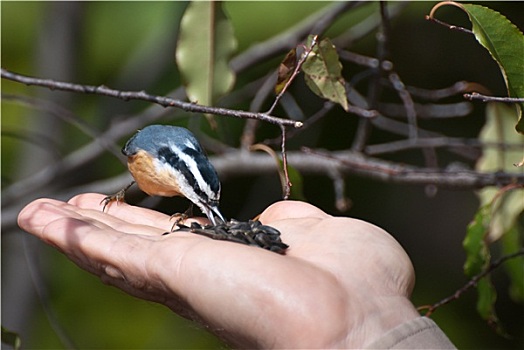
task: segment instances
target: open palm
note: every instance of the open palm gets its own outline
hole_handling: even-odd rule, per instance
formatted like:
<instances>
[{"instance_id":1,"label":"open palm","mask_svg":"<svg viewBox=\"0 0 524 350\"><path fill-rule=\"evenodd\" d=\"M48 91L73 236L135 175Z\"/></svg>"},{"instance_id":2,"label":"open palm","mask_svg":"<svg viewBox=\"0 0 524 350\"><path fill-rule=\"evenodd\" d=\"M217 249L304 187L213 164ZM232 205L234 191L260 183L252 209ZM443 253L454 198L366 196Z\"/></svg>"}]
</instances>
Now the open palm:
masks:
<instances>
[{"instance_id":1,"label":"open palm","mask_svg":"<svg viewBox=\"0 0 524 350\"><path fill-rule=\"evenodd\" d=\"M283 241L291 247L283 255L240 244L214 240L187 232L177 232L163 236L173 226L169 216L155 211L123 204L112 205L106 213L102 213L100 204L104 194L81 194L66 203L49 199L39 199L29 204L19 215L19 226L63 252L80 267L100 277L104 282L115 286L134 296L164 304L179 314L199 322L233 346L239 347L288 348L348 348L363 347L401 323L419 316L409 300L414 281L414 272L409 259L399 244L383 230L366 222L344 217L334 217L305 202L282 201L269 207L260 216L261 222L281 230Z\"/></svg>"}]
</instances>

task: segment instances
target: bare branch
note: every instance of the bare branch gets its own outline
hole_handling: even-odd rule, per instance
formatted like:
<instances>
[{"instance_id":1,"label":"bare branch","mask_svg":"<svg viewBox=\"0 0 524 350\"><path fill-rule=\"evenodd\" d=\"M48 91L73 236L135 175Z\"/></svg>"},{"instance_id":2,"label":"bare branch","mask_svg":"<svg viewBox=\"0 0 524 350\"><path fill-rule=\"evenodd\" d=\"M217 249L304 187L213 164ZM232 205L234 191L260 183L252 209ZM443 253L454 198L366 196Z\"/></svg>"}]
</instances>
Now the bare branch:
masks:
<instances>
[{"instance_id":1,"label":"bare branch","mask_svg":"<svg viewBox=\"0 0 524 350\"><path fill-rule=\"evenodd\" d=\"M339 212L344 212L349 210L352 204L350 199L345 196L345 192L346 184L342 174L337 171L331 171L328 175L333 182L333 187L335 198L335 206Z\"/></svg>"},{"instance_id":2,"label":"bare branch","mask_svg":"<svg viewBox=\"0 0 524 350\"><path fill-rule=\"evenodd\" d=\"M447 23L437 19L431 15L429 15L425 17L425 19L436 23L446 27L451 30L455 30L470 34L474 34L473 33L471 30L461 27L453 25L451 25Z\"/></svg>"},{"instance_id":3,"label":"bare branch","mask_svg":"<svg viewBox=\"0 0 524 350\"><path fill-rule=\"evenodd\" d=\"M302 174L313 174L330 176L335 173L342 175L356 175L383 182L416 185L435 185L440 188L461 189L474 189L489 186L502 186L510 184L524 185L524 174L511 174L502 172L482 173L470 170L458 169L439 170L422 168L404 164L400 164L367 156L361 153L347 150L330 152L305 148L304 152L292 151L286 151L287 162ZM118 176L82 185L77 187L52 191L49 187L41 186L39 182L43 176L51 176L60 172L61 168L70 167L71 159L77 158L73 153L60 163L45 169L40 176L17 183L17 186L10 186L10 197L7 201L4 194L3 201L6 205L2 209L2 229L7 229L16 224L16 217L23 206L32 199L44 196L51 196L58 199L66 200L79 193L90 192L113 193L124 187L132 179L127 170ZM222 181L226 181L243 176L256 176L275 173L275 162L273 158L265 154L250 152L243 150L235 150L209 158L216 169ZM27 187L33 191L24 191ZM16 190L24 192L22 196Z\"/></svg>"},{"instance_id":4,"label":"bare branch","mask_svg":"<svg viewBox=\"0 0 524 350\"><path fill-rule=\"evenodd\" d=\"M365 4L365 1L346 1L342 2L335 2L316 13L310 16L289 30L266 41L256 45L251 46L248 50L236 57L231 62L231 68L237 72L243 71L248 68L275 55L285 53L297 45L306 38L308 34L315 33L321 35L331 25L338 16L347 11L358 7Z\"/></svg>"},{"instance_id":5,"label":"bare branch","mask_svg":"<svg viewBox=\"0 0 524 350\"><path fill-rule=\"evenodd\" d=\"M468 93L463 95L465 99L472 100L480 100L483 102L495 102L514 103L522 103L524 102L524 98L502 97L489 96L481 94L476 92L471 92L473 93L469 94Z\"/></svg>"},{"instance_id":6,"label":"bare branch","mask_svg":"<svg viewBox=\"0 0 524 350\"><path fill-rule=\"evenodd\" d=\"M384 2L380 2L380 12L381 24L378 32L376 36L377 40L377 60L379 63L378 67L370 69L371 75L366 101L363 106L352 102L350 96L353 89L349 90L347 98L350 103L358 107L366 109L376 109L382 93L382 87L380 82L384 69L388 65L383 65L389 53L389 45L388 40L390 32L389 31L389 22L386 4ZM352 146L352 149L356 151L362 151L367 143L371 134L372 126L371 121L367 119L360 119ZM377 114L375 118L379 115Z\"/></svg>"},{"instance_id":7,"label":"bare branch","mask_svg":"<svg viewBox=\"0 0 524 350\"><path fill-rule=\"evenodd\" d=\"M1 94L2 100L9 101L47 112L74 126L93 139L96 139L101 133L94 129L86 123L79 117L69 110L54 102L29 96L20 96L9 94ZM113 143L105 143L103 146L114 155L118 157L120 154L120 149Z\"/></svg>"},{"instance_id":8,"label":"bare branch","mask_svg":"<svg viewBox=\"0 0 524 350\"><path fill-rule=\"evenodd\" d=\"M470 30L462 27L455 26L439 20L434 17L436 12L439 7L450 5L455 6L461 9L465 12L467 12L463 5L459 3L452 1L442 1L433 6L433 7L430 12L430 14L425 16L425 20L429 20L444 26L452 30L456 30L470 34L473 34L473 31Z\"/></svg>"},{"instance_id":9,"label":"bare branch","mask_svg":"<svg viewBox=\"0 0 524 350\"><path fill-rule=\"evenodd\" d=\"M366 66L366 67L375 69L379 67L380 62L377 58L371 57L356 53L345 50L337 50L340 59L348 61L362 66Z\"/></svg>"},{"instance_id":10,"label":"bare branch","mask_svg":"<svg viewBox=\"0 0 524 350\"><path fill-rule=\"evenodd\" d=\"M179 108L188 112L210 114L241 118L246 119L256 119L278 125L291 126L298 128L302 126L302 122L279 118L263 113L256 113L229 109L217 107L211 107L200 105L196 103L186 102L163 96L150 95L144 91L123 91L112 89L102 85L98 86L83 85L31 77L14 73L2 68L1 73L2 78L28 85L32 85L46 87L53 90L58 90L99 95L117 98L125 101L132 100L140 100L158 104L164 107L172 107Z\"/></svg>"},{"instance_id":11,"label":"bare branch","mask_svg":"<svg viewBox=\"0 0 524 350\"><path fill-rule=\"evenodd\" d=\"M260 86L250 104L249 110L252 112L259 112L262 108L263 103L273 90L274 86L274 75L272 71L271 73L267 74L261 87ZM250 119L246 121L241 137L241 147L247 150L251 146L255 143L256 131L258 126L260 122L255 119Z\"/></svg>"},{"instance_id":12,"label":"bare branch","mask_svg":"<svg viewBox=\"0 0 524 350\"><path fill-rule=\"evenodd\" d=\"M272 105L266 113L271 114L279 101L287 90L296 77L300 72L302 66L309 56L313 49L317 44L318 35L315 35L312 40L309 48L308 46L303 53L298 61L294 70L292 74L286 82L284 86L280 92L276 97Z\"/></svg>"},{"instance_id":13,"label":"bare branch","mask_svg":"<svg viewBox=\"0 0 524 350\"><path fill-rule=\"evenodd\" d=\"M411 149L415 149L427 147L435 148L442 147L467 148L475 148L480 149L483 145L476 139L469 139L445 137L430 137L428 138L420 138L413 140L408 139L366 146L365 153L369 155L378 155L398 152ZM480 155L480 151L475 152L477 159Z\"/></svg>"},{"instance_id":14,"label":"bare branch","mask_svg":"<svg viewBox=\"0 0 524 350\"><path fill-rule=\"evenodd\" d=\"M307 119L306 119L302 128L296 129L290 129L286 134L287 138L290 139L295 136L306 130L315 123L327 115L327 113L331 111L336 105L336 104L330 101L325 101L323 107L316 112ZM262 143L269 145L275 145L281 143L281 136L275 138L266 140Z\"/></svg>"},{"instance_id":15,"label":"bare branch","mask_svg":"<svg viewBox=\"0 0 524 350\"><path fill-rule=\"evenodd\" d=\"M462 117L469 115L472 111L473 108L471 102L463 102L444 104L435 104L431 103L421 104L415 103L414 105L417 116L420 119L426 118L427 119L444 119ZM396 118L405 117L406 115L406 110L404 105L392 103L379 103L379 110L386 114L387 112L388 117Z\"/></svg>"},{"instance_id":16,"label":"bare branch","mask_svg":"<svg viewBox=\"0 0 524 350\"><path fill-rule=\"evenodd\" d=\"M405 108L406 114L407 119L409 127L409 134L410 138L415 139L418 137L417 114L413 100L410 94L407 90L404 84L401 80L397 73L392 71L388 76L389 80L401 99Z\"/></svg>"},{"instance_id":17,"label":"bare branch","mask_svg":"<svg viewBox=\"0 0 524 350\"><path fill-rule=\"evenodd\" d=\"M307 148L302 148L305 153L317 158L331 161L330 166L339 169L342 173L359 175L381 181L393 183L402 183L414 185L435 185L439 187L457 189L471 189L480 188L488 186L502 186L514 183L517 184L524 184L524 174L512 174L500 172L488 173L482 173L470 170L445 170L422 168L414 166L394 163L369 157L359 153L346 151L336 152L331 152L314 150ZM296 168L300 171L300 166Z\"/></svg>"},{"instance_id":18,"label":"bare branch","mask_svg":"<svg viewBox=\"0 0 524 350\"><path fill-rule=\"evenodd\" d=\"M451 295L430 306L422 306L418 308L420 310L427 309L425 316L428 317L438 308L460 298L463 294L472 288L476 286L479 280L491 273L502 264L508 260L524 255L524 249L520 249L520 250L512 254L507 255L502 257L496 261L492 263L482 272L472 278L463 286Z\"/></svg>"},{"instance_id":19,"label":"bare branch","mask_svg":"<svg viewBox=\"0 0 524 350\"><path fill-rule=\"evenodd\" d=\"M286 128L283 126L281 126L282 137L281 148L282 159L285 178L285 182L283 199L288 199L290 195L291 191L291 188L292 184L289 178L288 167L287 157L286 144Z\"/></svg>"},{"instance_id":20,"label":"bare branch","mask_svg":"<svg viewBox=\"0 0 524 350\"><path fill-rule=\"evenodd\" d=\"M459 81L449 87L438 89L426 89L418 87L411 86L407 86L407 90L414 96L430 101L436 101L468 91L471 91L474 87L478 88L480 87L487 90L479 84L466 81Z\"/></svg>"}]
</instances>

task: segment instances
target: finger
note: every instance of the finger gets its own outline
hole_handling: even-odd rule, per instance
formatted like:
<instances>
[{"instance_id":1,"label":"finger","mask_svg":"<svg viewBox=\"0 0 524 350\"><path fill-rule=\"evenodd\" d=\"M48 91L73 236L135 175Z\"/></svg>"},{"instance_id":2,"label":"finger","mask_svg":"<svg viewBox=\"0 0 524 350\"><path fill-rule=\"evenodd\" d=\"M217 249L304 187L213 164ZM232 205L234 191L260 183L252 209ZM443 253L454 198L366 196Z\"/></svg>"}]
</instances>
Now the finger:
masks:
<instances>
[{"instance_id":1,"label":"finger","mask_svg":"<svg viewBox=\"0 0 524 350\"><path fill-rule=\"evenodd\" d=\"M133 223L148 224L154 226L168 227L169 221L169 216L159 212L144 208L129 205L124 202L114 202L109 204L104 212L102 212L103 206L103 201L106 197L105 195L96 193L88 193L84 194L80 194L70 199L68 202L69 203L83 209L88 209L93 211L92 215L96 215L98 213L110 214L115 217L121 218L126 221Z\"/></svg>"},{"instance_id":2,"label":"finger","mask_svg":"<svg viewBox=\"0 0 524 350\"><path fill-rule=\"evenodd\" d=\"M148 244L163 239L158 229L151 227L147 230L147 226L142 228L144 235L132 235L116 230L102 222L82 215L77 212L78 208L67 203L51 199L38 199L25 207L19 214L18 221L21 228L33 234L48 244L54 246L83 268L99 276L105 276L110 279L118 279L123 278L118 265L127 260L132 261L148 250Z\"/></svg>"},{"instance_id":3,"label":"finger","mask_svg":"<svg viewBox=\"0 0 524 350\"><path fill-rule=\"evenodd\" d=\"M78 195L69 200L69 203L87 210L82 212L84 215L104 221L118 229L127 230L120 225L124 222L131 224L150 226L159 228L165 232L171 230L175 221L171 216L149 209L130 205L124 202L119 202L113 203L107 207L105 212L102 212L103 205L101 203L106 196L102 194L92 193L87 193ZM190 218L183 223L189 225L195 221L205 225L208 221L202 218ZM111 221L111 217L120 219L122 221Z\"/></svg>"},{"instance_id":4,"label":"finger","mask_svg":"<svg viewBox=\"0 0 524 350\"><path fill-rule=\"evenodd\" d=\"M148 279L147 261L151 260L148 255L157 241L164 239L161 235L131 235L106 227L100 227L88 221L71 217L63 217L52 221L42 229L41 238L65 254L81 268L101 278L105 283L114 285L135 296L159 302L159 286L154 285L159 281Z\"/></svg>"},{"instance_id":5,"label":"finger","mask_svg":"<svg viewBox=\"0 0 524 350\"><path fill-rule=\"evenodd\" d=\"M310 204L304 202L287 200L283 201L277 202L269 206L260 216L260 221L268 224L273 221L297 218L314 218L323 219L332 217L318 208Z\"/></svg>"},{"instance_id":6,"label":"finger","mask_svg":"<svg viewBox=\"0 0 524 350\"><path fill-rule=\"evenodd\" d=\"M25 206L18 215L18 225L25 230L40 237L42 234L44 227L48 225L51 222L60 218L67 217L79 219L82 216L75 212L74 208L66 203L57 200L42 198L43 199L38 199Z\"/></svg>"},{"instance_id":7,"label":"finger","mask_svg":"<svg viewBox=\"0 0 524 350\"><path fill-rule=\"evenodd\" d=\"M71 219L80 222L84 222L101 229L114 229L129 234L155 235L160 236L166 230L152 226L131 224L118 218L100 212L95 210L81 209L73 205L52 199L39 199L29 204L20 212L18 221L21 228L35 235L46 242L56 247L57 245L50 236L43 235L46 227L55 221L65 219ZM63 225L59 228L67 233L69 230L69 225Z\"/></svg>"}]
</instances>

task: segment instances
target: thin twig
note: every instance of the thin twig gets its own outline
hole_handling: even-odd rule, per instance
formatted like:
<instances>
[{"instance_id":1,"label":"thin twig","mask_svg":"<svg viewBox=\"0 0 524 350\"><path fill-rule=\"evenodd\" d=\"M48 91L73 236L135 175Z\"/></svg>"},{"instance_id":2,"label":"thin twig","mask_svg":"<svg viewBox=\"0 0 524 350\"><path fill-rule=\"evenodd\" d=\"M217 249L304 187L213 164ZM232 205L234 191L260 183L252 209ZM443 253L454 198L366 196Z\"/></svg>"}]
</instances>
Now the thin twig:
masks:
<instances>
[{"instance_id":1,"label":"thin twig","mask_svg":"<svg viewBox=\"0 0 524 350\"><path fill-rule=\"evenodd\" d=\"M318 35L314 35L312 39L311 44L304 52L301 57L298 61L294 70L292 74L286 82L280 93L276 96L275 100L272 105L266 113L267 114L271 114L281 98L287 90L296 77L300 72L302 66L309 56L315 46L317 45Z\"/></svg>"},{"instance_id":2,"label":"thin twig","mask_svg":"<svg viewBox=\"0 0 524 350\"><path fill-rule=\"evenodd\" d=\"M151 95L143 91L124 91L112 89L102 85L98 86L84 85L63 82L47 79L35 78L14 73L2 68L1 73L2 78L28 85L32 85L46 87L52 90L58 90L106 96L117 98L125 101L132 100L141 100L157 104L166 107L172 107L179 108L188 112L210 114L241 118L246 119L256 119L278 125L292 126L298 128L302 126L302 122L280 118L263 113L258 113L215 107L204 106L196 103L186 102L163 96Z\"/></svg>"},{"instance_id":3,"label":"thin twig","mask_svg":"<svg viewBox=\"0 0 524 350\"><path fill-rule=\"evenodd\" d=\"M446 137L431 137L427 138L419 138L416 140L412 140L408 139L389 142L379 144L369 145L364 149L365 153L373 156L399 152L412 149L416 149L428 147L435 148L453 147L458 148L475 148L479 149L484 145L476 139L469 139ZM480 156L480 152L477 152L477 156Z\"/></svg>"},{"instance_id":4,"label":"thin twig","mask_svg":"<svg viewBox=\"0 0 524 350\"><path fill-rule=\"evenodd\" d=\"M327 28L331 26L337 17L350 10L367 4L367 1L340 1L329 5L308 17L288 30L261 43L252 46L241 54L231 60L231 67L235 72L240 72L245 70L276 55L285 53L296 46L306 38L308 34L313 33L322 34Z\"/></svg>"},{"instance_id":5,"label":"thin twig","mask_svg":"<svg viewBox=\"0 0 524 350\"><path fill-rule=\"evenodd\" d=\"M414 102L410 94L407 90L404 84L396 72L390 72L388 77L393 87L396 91L402 101L404 106L409 127L409 135L411 139L417 139L418 135L417 114Z\"/></svg>"},{"instance_id":6,"label":"thin twig","mask_svg":"<svg viewBox=\"0 0 524 350\"><path fill-rule=\"evenodd\" d=\"M427 16L424 19L432 21L436 23L444 26L451 30L455 30L470 34L474 34L473 33L471 30L461 27L453 25L451 25L445 22L439 20L433 17Z\"/></svg>"},{"instance_id":7,"label":"thin twig","mask_svg":"<svg viewBox=\"0 0 524 350\"><path fill-rule=\"evenodd\" d=\"M405 108L408 124L409 136L412 140L418 138L417 114L415 108L413 99L399 76L393 69L394 66L392 62L386 59L390 53L391 23L389 18L387 2L381 0L380 5L381 22L382 20L381 33L379 44L382 40L382 45L379 45L379 52L380 67L384 72L388 72L388 79L402 101ZM374 107L378 106L378 100Z\"/></svg>"},{"instance_id":8,"label":"thin twig","mask_svg":"<svg viewBox=\"0 0 524 350\"><path fill-rule=\"evenodd\" d=\"M360 119L360 122L365 121L370 121L372 125L382 130L401 136L409 136L409 126L406 124L386 117L379 113L377 117L368 119ZM348 99L350 103L364 109L369 109L370 107L369 103L364 96L362 96L355 88L348 91ZM419 128L417 132L419 137L442 137L443 135L437 132L427 130ZM469 152L461 147L457 149L450 149L450 151L465 157L470 157ZM362 149L354 148L352 146L352 150L362 151L366 145L364 144ZM359 136L358 132L355 137Z\"/></svg>"},{"instance_id":9,"label":"thin twig","mask_svg":"<svg viewBox=\"0 0 524 350\"><path fill-rule=\"evenodd\" d=\"M418 119L447 119L464 117L470 114L473 108L471 103L466 101L461 102L445 104L447 103L437 104L431 103L421 104L415 103L414 106L416 113ZM379 110L383 113L392 118L404 118L406 115L406 110L404 104L392 103L379 103Z\"/></svg>"},{"instance_id":10,"label":"thin twig","mask_svg":"<svg viewBox=\"0 0 524 350\"><path fill-rule=\"evenodd\" d=\"M381 23L376 37L377 39L377 60L379 63L377 67L371 69L372 75L367 94L367 106L360 106L351 102L350 95L353 89L349 90L348 95L348 101L353 105L362 108L375 110L378 105L382 91L382 87L380 81L385 65L382 64L386 59L388 55L388 48L389 28L386 4L381 0L380 5ZM362 151L365 147L371 134L372 128L372 123L369 119L361 118L358 125L351 149L355 151Z\"/></svg>"},{"instance_id":11,"label":"thin twig","mask_svg":"<svg viewBox=\"0 0 524 350\"><path fill-rule=\"evenodd\" d=\"M504 97L487 96L476 92L472 92L471 94L467 93L463 95L465 99L472 100L480 100L483 102L493 102L514 103L522 103L524 102L524 98Z\"/></svg>"},{"instance_id":12,"label":"thin twig","mask_svg":"<svg viewBox=\"0 0 524 350\"><path fill-rule=\"evenodd\" d=\"M456 30L464 32L469 34L473 34L474 33L470 30L462 27L455 26L439 20L435 18L435 14L438 8L445 6L451 5L459 8L465 12L467 13L468 12L461 3L459 3L452 1L442 1L433 6L431 10L429 15L425 16L425 19L428 20L433 21L448 28L452 30Z\"/></svg>"},{"instance_id":13,"label":"thin twig","mask_svg":"<svg viewBox=\"0 0 524 350\"><path fill-rule=\"evenodd\" d=\"M325 101L322 108L306 119L302 128L288 130L286 133L286 138L290 139L299 134L305 131L310 127L327 115L336 105L336 104L330 101ZM281 144L282 136L280 135L272 139L266 139L263 143L267 145L274 145Z\"/></svg>"},{"instance_id":14,"label":"thin twig","mask_svg":"<svg viewBox=\"0 0 524 350\"><path fill-rule=\"evenodd\" d=\"M335 198L335 206L339 212L344 212L350 209L352 203L350 199L345 195L345 191L346 185L345 180L343 176L339 171L334 170L330 172L329 171L328 175L331 179L333 183L333 187Z\"/></svg>"},{"instance_id":15,"label":"thin twig","mask_svg":"<svg viewBox=\"0 0 524 350\"><path fill-rule=\"evenodd\" d=\"M316 158L323 158L331 161L330 166L338 168L342 173L359 175L365 177L381 181L392 183L403 183L413 185L425 185L432 184L444 188L462 189L467 188L471 189L489 186L502 186L514 183L517 184L524 184L524 174L512 174L499 172L485 173L462 169L458 170L446 170L422 168L410 165L389 162L365 156L356 152L330 152L310 149L303 146L302 151L307 154ZM298 165L297 170L301 170Z\"/></svg>"},{"instance_id":16,"label":"thin twig","mask_svg":"<svg viewBox=\"0 0 524 350\"><path fill-rule=\"evenodd\" d=\"M477 83L465 81L458 81L449 87L438 89L426 89L418 87L410 86L406 87L409 92L414 96L430 101L436 101L452 96L469 91L478 90L488 90L481 85Z\"/></svg>"},{"instance_id":17,"label":"thin twig","mask_svg":"<svg viewBox=\"0 0 524 350\"><path fill-rule=\"evenodd\" d=\"M285 126L281 125L282 138L281 147L283 166L285 178L285 185L284 190L285 188L283 199L287 200L289 198L292 184L289 178L288 168L287 163L286 140L286 130Z\"/></svg>"},{"instance_id":18,"label":"thin twig","mask_svg":"<svg viewBox=\"0 0 524 350\"><path fill-rule=\"evenodd\" d=\"M272 92L274 87L274 75L272 71L271 73L266 75L262 84L258 89L251 101L249 109L252 112L259 112L262 108L263 103ZM254 119L249 119L245 123L241 137L241 147L246 150L255 143L256 135L256 130L261 121Z\"/></svg>"},{"instance_id":19,"label":"thin twig","mask_svg":"<svg viewBox=\"0 0 524 350\"><path fill-rule=\"evenodd\" d=\"M338 55L341 60L345 60L359 65L364 66L371 68L376 69L379 67L379 60L376 58L352 52L345 50L337 50Z\"/></svg>"},{"instance_id":20,"label":"thin twig","mask_svg":"<svg viewBox=\"0 0 524 350\"><path fill-rule=\"evenodd\" d=\"M428 317L438 308L442 306L460 298L462 294L476 286L479 280L491 273L495 269L508 260L524 255L524 249L520 249L520 250L512 254L507 255L502 257L496 261L492 263L483 271L477 275L473 277L463 286L451 295L430 306L422 306L418 308L419 310L428 309L428 310L424 316Z\"/></svg>"},{"instance_id":21,"label":"thin twig","mask_svg":"<svg viewBox=\"0 0 524 350\"><path fill-rule=\"evenodd\" d=\"M61 106L54 102L29 96L21 96L9 94L2 94L1 96L2 100L10 101L49 113L74 126L92 139L95 139L100 136L100 133L89 125L79 117L69 110ZM121 154L120 149L113 143L107 143L102 145L104 147L110 152L118 158Z\"/></svg>"}]
</instances>

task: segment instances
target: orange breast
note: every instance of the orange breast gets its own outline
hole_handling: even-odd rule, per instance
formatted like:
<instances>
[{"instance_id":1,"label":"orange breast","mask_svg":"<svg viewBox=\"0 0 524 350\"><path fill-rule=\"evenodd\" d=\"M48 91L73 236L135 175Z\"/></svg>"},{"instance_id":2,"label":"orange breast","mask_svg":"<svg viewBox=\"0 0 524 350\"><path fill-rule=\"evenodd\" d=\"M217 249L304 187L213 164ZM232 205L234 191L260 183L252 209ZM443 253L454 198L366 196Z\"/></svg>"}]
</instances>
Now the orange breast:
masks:
<instances>
[{"instance_id":1,"label":"orange breast","mask_svg":"<svg viewBox=\"0 0 524 350\"><path fill-rule=\"evenodd\" d=\"M153 196L157 195L166 197L179 196L184 196L180 193L180 189L174 176L167 169L160 169L153 164L153 159L146 151L139 151L138 153L132 156L128 157L128 168L140 189L149 195Z\"/></svg>"}]
</instances>

